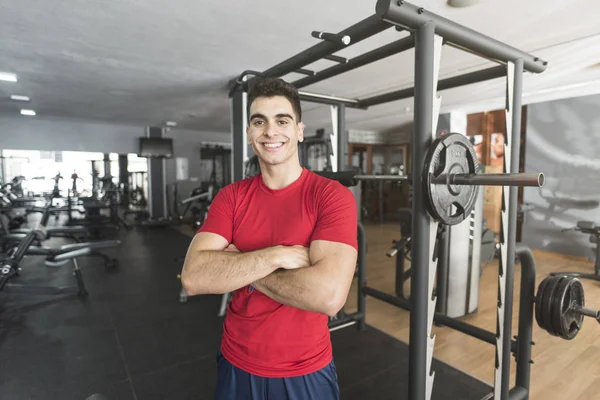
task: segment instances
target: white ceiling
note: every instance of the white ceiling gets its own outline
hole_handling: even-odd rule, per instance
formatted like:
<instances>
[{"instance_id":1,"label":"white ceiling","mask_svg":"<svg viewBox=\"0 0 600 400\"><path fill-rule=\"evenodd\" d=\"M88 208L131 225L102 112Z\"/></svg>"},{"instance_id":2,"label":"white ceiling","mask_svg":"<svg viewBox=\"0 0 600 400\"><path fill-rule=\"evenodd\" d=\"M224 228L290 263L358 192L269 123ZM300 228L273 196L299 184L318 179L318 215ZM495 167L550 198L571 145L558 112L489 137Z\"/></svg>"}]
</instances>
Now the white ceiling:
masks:
<instances>
[{"instance_id":1,"label":"white ceiling","mask_svg":"<svg viewBox=\"0 0 600 400\"><path fill-rule=\"evenodd\" d=\"M234 2L219 0L115 0L109 1L61 0L2 0L0 16L0 71L17 73L19 83L0 82L0 113L17 114L23 105L7 99L11 94L28 95L39 117L73 118L152 126L174 120L184 129L228 131L230 114L226 86L228 81L248 69L262 71L317 43L309 34L314 30L338 32L374 13L376 0L307 0L299 1L259 0ZM461 9L447 7L445 0L414 0L413 3L549 61L547 71L539 75L526 74L524 82L524 104L600 92L600 59L600 2L591 0L481 0L477 6ZM407 52L307 87L302 90L348 97L363 97L412 86L414 70L414 51ZM460 109L470 112L504 107L504 81L500 79L442 92L442 112ZM347 110L347 126L354 129L387 130L412 120L412 98L362 110ZM492 66L490 62L451 48L444 48L439 79ZM343 50L338 55L353 57L407 35L389 28L382 33ZM305 104L305 120L310 131L331 124L328 106ZM306 68L320 69L332 65L330 61L320 61ZM293 81L302 76L291 74L285 77Z\"/></svg>"}]
</instances>

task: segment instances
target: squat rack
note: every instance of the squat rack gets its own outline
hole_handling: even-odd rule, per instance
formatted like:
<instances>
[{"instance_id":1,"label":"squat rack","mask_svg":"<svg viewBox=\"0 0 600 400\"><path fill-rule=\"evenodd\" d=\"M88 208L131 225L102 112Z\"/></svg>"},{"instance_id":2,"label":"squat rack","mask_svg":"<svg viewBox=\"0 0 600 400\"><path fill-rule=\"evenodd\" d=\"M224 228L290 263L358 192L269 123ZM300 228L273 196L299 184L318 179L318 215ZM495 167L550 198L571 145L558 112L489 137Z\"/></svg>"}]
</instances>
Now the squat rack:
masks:
<instances>
[{"instance_id":1,"label":"squat rack","mask_svg":"<svg viewBox=\"0 0 600 400\"><path fill-rule=\"evenodd\" d=\"M505 173L519 173L519 163L523 72L542 73L548 65L546 61L402 0L377 0L375 14L337 33L312 32L323 41L262 72L246 71L230 83L230 94L232 101L233 180L243 179L244 161L249 157L246 136L246 91L252 74L267 77L281 77L293 72L308 75L292 83L298 89L415 47L415 86L361 99L353 99L300 91L301 100L332 105L337 108L337 121L334 120L334 131L337 135L338 170L342 170L347 140L345 125L345 107L362 109L414 96L414 128L412 142L412 185L422 187L426 177L419 175L423 169L427 150L435 137L441 101L436 91L448 89L502 77L506 77L506 116ZM515 343L511 341L513 298L514 263L516 251L516 231L517 187L504 182L500 253L499 284L496 334L454 320L438 322L496 345L494 398L503 400L512 399L528 399L531 326L525 327L527 317L531 322L531 313L519 314L526 336ZM412 271L410 305L402 305L393 297L369 288L362 281L359 294L372 296L397 306L410 309L409 369L409 400L431 399L434 374L431 369L435 339L431 332L435 311L435 298L433 294L433 281L436 271L436 264L433 259L433 245L437 224L430 216L425 207L426 201L423 191L415 189L413 198L412 247ZM439 66L443 44L495 62L501 65L438 81ZM337 51L393 27L410 32L409 36L348 60L335 55ZM514 388L509 390L511 349L522 356L517 357L517 371L523 371ZM338 63L319 72L305 70L305 66L323 58ZM533 258L526 255L530 278L526 287L522 285L522 293L533 293L531 275L535 278ZM529 302L521 308L532 308Z\"/></svg>"}]
</instances>

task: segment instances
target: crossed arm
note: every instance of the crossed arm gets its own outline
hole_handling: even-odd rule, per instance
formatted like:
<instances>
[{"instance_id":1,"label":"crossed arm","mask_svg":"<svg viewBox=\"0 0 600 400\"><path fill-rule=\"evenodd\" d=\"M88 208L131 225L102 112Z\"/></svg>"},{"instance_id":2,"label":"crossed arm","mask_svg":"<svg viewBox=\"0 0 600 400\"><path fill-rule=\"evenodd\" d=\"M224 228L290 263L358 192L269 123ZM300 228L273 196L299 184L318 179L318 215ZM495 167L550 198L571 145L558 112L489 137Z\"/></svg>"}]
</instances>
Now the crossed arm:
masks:
<instances>
[{"instance_id":1,"label":"crossed arm","mask_svg":"<svg viewBox=\"0 0 600 400\"><path fill-rule=\"evenodd\" d=\"M286 305L309 311L323 313L331 316L336 314L345 304L356 266L357 252L354 248L346 244L321 240L313 241L308 250L303 248L280 246L244 253L226 251L228 244L227 240L218 235L210 233L199 233L194 238L186 256L182 273L182 284L188 295L205 294L220 294L236 290L247 285L251 285L272 299Z\"/></svg>"},{"instance_id":2,"label":"crossed arm","mask_svg":"<svg viewBox=\"0 0 600 400\"><path fill-rule=\"evenodd\" d=\"M345 304L356 266L357 253L354 248L346 244L320 240L312 242L309 250L310 258L310 265L302 268L287 270L278 270L254 282L255 287L269 297L283 304L309 311L318 312L332 316L336 314Z\"/></svg>"}]
</instances>

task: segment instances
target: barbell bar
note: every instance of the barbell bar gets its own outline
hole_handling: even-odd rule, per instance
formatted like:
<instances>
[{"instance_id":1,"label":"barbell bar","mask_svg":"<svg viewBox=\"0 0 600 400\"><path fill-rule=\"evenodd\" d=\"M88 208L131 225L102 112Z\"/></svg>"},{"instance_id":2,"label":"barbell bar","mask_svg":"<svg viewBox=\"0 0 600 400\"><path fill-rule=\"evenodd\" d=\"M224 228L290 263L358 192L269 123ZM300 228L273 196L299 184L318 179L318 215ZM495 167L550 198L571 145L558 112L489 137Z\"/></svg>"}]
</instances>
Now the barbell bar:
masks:
<instances>
[{"instance_id":1,"label":"barbell bar","mask_svg":"<svg viewBox=\"0 0 600 400\"><path fill-rule=\"evenodd\" d=\"M543 173L527 173L505 174L491 174L482 173L478 174L446 174L437 176L432 179L432 183L442 185L444 184L453 185L490 186L514 186L543 187L545 179ZM346 171L338 174L343 174L348 173L345 179L352 180L367 181L371 180L380 181L412 181L412 177L405 175L354 175Z\"/></svg>"}]
</instances>

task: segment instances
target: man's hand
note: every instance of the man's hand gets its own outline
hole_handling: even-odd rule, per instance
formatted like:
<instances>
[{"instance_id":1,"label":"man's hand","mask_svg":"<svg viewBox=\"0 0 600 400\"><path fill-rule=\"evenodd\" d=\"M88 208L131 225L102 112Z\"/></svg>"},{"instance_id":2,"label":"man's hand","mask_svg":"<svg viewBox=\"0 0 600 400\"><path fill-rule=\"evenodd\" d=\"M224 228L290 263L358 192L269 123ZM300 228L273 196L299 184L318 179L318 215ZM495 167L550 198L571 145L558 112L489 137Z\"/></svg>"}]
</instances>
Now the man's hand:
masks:
<instances>
[{"instance_id":1,"label":"man's hand","mask_svg":"<svg viewBox=\"0 0 600 400\"><path fill-rule=\"evenodd\" d=\"M276 256L276 264L279 269L295 269L310 266L309 249L301 245L287 246L283 246L279 245L272 248L272 250ZM239 249L233 244L229 244L223 251L239 253Z\"/></svg>"},{"instance_id":2,"label":"man's hand","mask_svg":"<svg viewBox=\"0 0 600 400\"><path fill-rule=\"evenodd\" d=\"M280 252L278 264L279 268L288 269L295 269L310 266L309 249L303 246L297 245L293 246L277 246L276 250Z\"/></svg>"}]
</instances>

